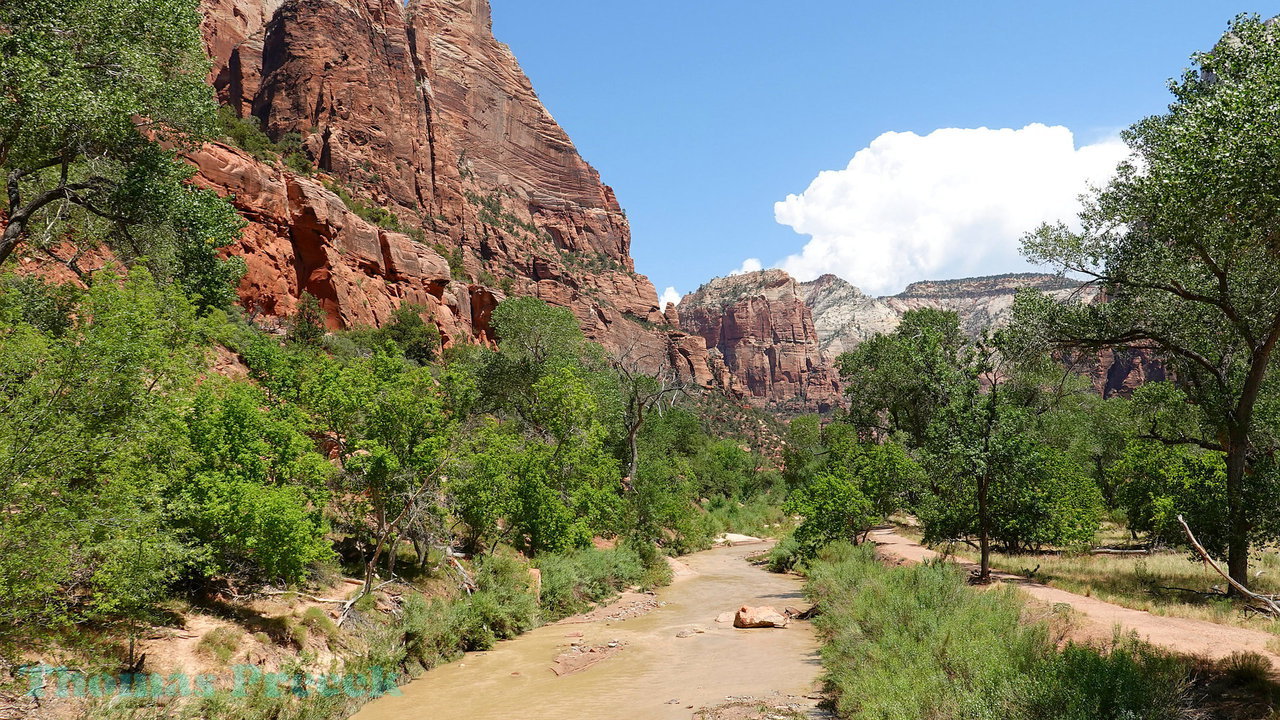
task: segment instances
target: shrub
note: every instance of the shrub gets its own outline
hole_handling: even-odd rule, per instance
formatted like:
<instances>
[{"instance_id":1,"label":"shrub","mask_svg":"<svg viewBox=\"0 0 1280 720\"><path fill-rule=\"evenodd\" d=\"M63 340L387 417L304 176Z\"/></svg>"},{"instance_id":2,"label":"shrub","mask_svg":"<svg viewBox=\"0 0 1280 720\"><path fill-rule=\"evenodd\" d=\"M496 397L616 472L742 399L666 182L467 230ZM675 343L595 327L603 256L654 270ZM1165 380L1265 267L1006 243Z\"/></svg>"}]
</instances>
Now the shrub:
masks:
<instances>
[{"instance_id":1,"label":"shrub","mask_svg":"<svg viewBox=\"0 0 1280 720\"><path fill-rule=\"evenodd\" d=\"M217 116L220 133L235 145L260 160L269 160L275 157L279 151L278 147L262 129L259 119L255 116L239 117L234 109L228 106L220 106Z\"/></svg>"},{"instance_id":2,"label":"shrub","mask_svg":"<svg viewBox=\"0 0 1280 720\"><path fill-rule=\"evenodd\" d=\"M768 568L771 572L782 573L792 571L800 564L803 559L802 547L799 541L792 535L788 535L778 542L770 551L768 557Z\"/></svg>"},{"instance_id":3,"label":"shrub","mask_svg":"<svg viewBox=\"0 0 1280 720\"><path fill-rule=\"evenodd\" d=\"M1188 670L1184 661L1132 639L1116 643L1107 653L1091 647L1069 645L1036 669L1018 700L1024 717L1060 720L1175 720L1185 717L1185 697L1188 687Z\"/></svg>"},{"instance_id":4,"label":"shrub","mask_svg":"<svg viewBox=\"0 0 1280 720\"><path fill-rule=\"evenodd\" d=\"M429 602L420 595L412 594L405 601L402 623L404 648L407 659L414 661L421 669L428 670L454 658L462 651L463 639L448 602L440 597Z\"/></svg>"},{"instance_id":5,"label":"shrub","mask_svg":"<svg viewBox=\"0 0 1280 720\"><path fill-rule=\"evenodd\" d=\"M588 609L592 604L609 598L622 588L640 583L646 575L646 567L637 553L627 547L613 550L586 549L558 555L549 555L539 559L538 566L542 573L541 601L544 614L550 619L559 619Z\"/></svg>"},{"instance_id":6,"label":"shrub","mask_svg":"<svg viewBox=\"0 0 1280 720\"><path fill-rule=\"evenodd\" d=\"M1223 664L1223 670L1227 678L1234 684L1242 687L1253 688L1266 688L1270 686L1272 677L1273 665L1270 659L1258 653L1250 652L1235 652Z\"/></svg>"},{"instance_id":7,"label":"shrub","mask_svg":"<svg viewBox=\"0 0 1280 720\"><path fill-rule=\"evenodd\" d=\"M1134 641L1118 642L1108 650L1072 645L1058 653L1043 626L1022 623L1023 602L1012 587L980 590L966 586L957 567L936 564L890 569L877 562L872 549L838 542L825 549L809 567L808 593L823 609L814 623L825 642L822 653L828 687L841 718L888 720L973 720L1161 720L1185 717L1189 667L1180 660Z\"/></svg>"},{"instance_id":8,"label":"shrub","mask_svg":"<svg viewBox=\"0 0 1280 720\"><path fill-rule=\"evenodd\" d=\"M230 628L220 627L207 632L197 644L197 651L216 658L220 662L225 664L233 657L240 647L240 634Z\"/></svg>"},{"instance_id":9,"label":"shrub","mask_svg":"<svg viewBox=\"0 0 1280 720\"><path fill-rule=\"evenodd\" d=\"M319 347L322 343L327 332L326 327L326 314L320 304L318 299L309 293L303 292L298 308L289 323L288 334L289 341L311 347Z\"/></svg>"},{"instance_id":10,"label":"shrub","mask_svg":"<svg viewBox=\"0 0 1280 720\"><path fill-rule=\"evenodd\" d=\"M787 511L804 517L804 522L795 530L794 539L803 554L811 557L823 547L837 541L860 542L878 519L872 504L854 480L823 473L795 492L786 504Z\"/></svg>"},{"instance_id":11,"label":"shrub","mask_svg":"<svg viewBox=\"0 0 1280 720\"><path fill-rule=\"evenodd\" d=\"M1043 630L1020 625L1022 604L1012 588L977 593L964 585L958 569L940 563L890 570L880 565L871 548L838 543L824 550L810 567L810 592L824 610L814 623L827 642L823 654L828 686L842 717L892 720L1006 718L1002 702L1014 692L1018 679L1031 670L1047 651Z\"/></svg>"},{"instance_id":12,"label":"shrub","mask_svg":"<svg viewBox=\"0 0 1280 720\"><path fill-rule=\"evenodd\" d=\"M526 566L515 558L505 555L493 555L483 560L476 576L478 590L466 601L453 606L450 620L458 632L462 649L469 651L490 649L499 640L512 638L537 625L539 609L537 599L530 590L531 579Z\"/></svg>"}]
</instances>

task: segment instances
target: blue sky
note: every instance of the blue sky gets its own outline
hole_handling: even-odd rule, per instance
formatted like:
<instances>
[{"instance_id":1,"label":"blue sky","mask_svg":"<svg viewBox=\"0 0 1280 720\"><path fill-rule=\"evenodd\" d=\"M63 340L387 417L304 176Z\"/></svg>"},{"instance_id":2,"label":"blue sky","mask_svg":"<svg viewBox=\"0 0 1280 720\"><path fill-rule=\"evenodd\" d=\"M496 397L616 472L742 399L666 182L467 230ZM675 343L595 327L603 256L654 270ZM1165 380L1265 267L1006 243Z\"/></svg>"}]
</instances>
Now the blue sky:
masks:
<instances>
[{"instance_id":1,"label":"blue sky","mask_svg":"<svg viewBox=\"0 0 1280 720\"><path fill-rule=\"evenodd\" d=\"M1040 214L1070 211L1066 176L1081 184L1115 162L1117 147L1106 143L1118 130L1168 104L1166 81L1187 66L1190 53L1211 47L1236 12L1259 10L1216 0L1099 1L814 0L786 3L757 0L492 0L496 35L513 49L547 106L618 195L633 224L633 256L658 287L689 292L711 277L728 274L750 257L806 275L832 270L875 292L896 292L906 281L1021 269L1014 250L1021 224ZM1051 127L1015 133L933 133L944 128L1022 129L1035 123Z\"/></svg>"}]
</instances>

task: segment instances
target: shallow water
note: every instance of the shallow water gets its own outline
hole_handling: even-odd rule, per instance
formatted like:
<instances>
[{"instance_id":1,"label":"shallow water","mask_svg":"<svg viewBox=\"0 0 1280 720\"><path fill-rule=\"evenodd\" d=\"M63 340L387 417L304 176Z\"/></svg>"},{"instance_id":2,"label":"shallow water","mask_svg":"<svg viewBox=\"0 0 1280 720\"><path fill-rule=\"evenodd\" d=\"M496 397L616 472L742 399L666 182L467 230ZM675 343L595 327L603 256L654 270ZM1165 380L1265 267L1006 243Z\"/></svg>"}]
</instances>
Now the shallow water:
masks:
<instances>
[{"instance_id":1,"label":"shallow water","mask_svg":"<svg viewBox=\"0 0 1280 720\"><path fill-rule=\"evenodd\" d=\"M816 640L808 622L795 622L787 629L740 630L715 622L717 615L744 605L802 606L802 581L792 576L771 574L743 560L761 546L716 549L682 559L698 574L678 581L657 593L666 606L630 620L547 626L432 672L403 688L403 696L381 698L367 705L353 720L565 720L572 717L599 720L688 720L696 708L724 703L727 697L812 694L820 668ZM587 647L618 640L626 646L616 655L580 673L558 678L550 669L556 656L565 651L578 631ZM695 625L708 632L679 639L676 634Z\"/></svg>"}]
</instances>

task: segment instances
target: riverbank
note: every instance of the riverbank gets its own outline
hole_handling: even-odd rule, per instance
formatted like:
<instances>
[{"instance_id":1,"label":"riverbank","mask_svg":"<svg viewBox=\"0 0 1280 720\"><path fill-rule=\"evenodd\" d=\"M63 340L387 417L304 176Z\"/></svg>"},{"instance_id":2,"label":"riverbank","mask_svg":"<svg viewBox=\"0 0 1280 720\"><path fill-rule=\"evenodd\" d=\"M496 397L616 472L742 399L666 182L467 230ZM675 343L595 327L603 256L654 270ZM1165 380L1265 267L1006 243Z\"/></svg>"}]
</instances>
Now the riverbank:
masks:
<instances>
[{"instance_id":1,"label":"riverbank","mask_svg":"<svg viewBox=\"0 0 1280 720\"><path fill-rule=\"evenodd\" d=\"M743 605L798 605L804 603L803 580L793 575L772 574L746 560L767 547L756 545L709 550L680 559L692 571L653 596L662 606L640 617L614 620L607 617L549 625L437 669L401 689L401 695L374 700L354 716L354 720L559 720L570 717L590 717L596 720L686 720L729 703L761 704L807 711L818 704L820 664L817 640L808 622L795 622L788 629L740 630L716 621L717 616ZM576 646L586 648L607 648L616 652L583 671L561 676L554 672L555 659Z\"/></svg>"}]
</instances>

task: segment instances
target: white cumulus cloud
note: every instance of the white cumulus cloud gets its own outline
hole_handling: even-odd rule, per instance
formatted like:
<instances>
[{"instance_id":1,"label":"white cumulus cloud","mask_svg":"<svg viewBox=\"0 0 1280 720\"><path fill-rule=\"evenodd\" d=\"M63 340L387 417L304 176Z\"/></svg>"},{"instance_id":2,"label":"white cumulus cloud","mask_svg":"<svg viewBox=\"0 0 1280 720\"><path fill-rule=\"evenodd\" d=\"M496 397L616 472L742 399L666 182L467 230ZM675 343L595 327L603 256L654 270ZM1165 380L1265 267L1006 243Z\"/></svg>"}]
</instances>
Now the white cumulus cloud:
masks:
<instances>
[{"instance_id":1,"label":"white cumulus cloud","mask_svg":"<svg viewBox=\"0 0 1280 720\"><path fill-rule=\"evenodd\" d=\"M1074 221L1079 209L1078 196L1092 185L1104 184L1129 153L1119 138L1077 148L1069 128L1033 124L1021 129L941 129L924 136L911 133L887 132L855 155L845 170L821 172L805 192L775 204L776 220L811 238L800 253L783 259L779 266L803 281L828 273L838 274L872 295L899 293L910 282L1015 272L1033 269L1019 254L1020 236L1046 221Z\"/></svg>"},{"instance_id":2,"label":"white cumulus cloud","mask_svg":"<svg viewBox=\"0 0 1280 720\"><path fill-rule=\"evenodd\" d=\"M678 292L675 287L667 287L660 296L660 301L659 306L664 309L665 309L668 304L674 304L678 305L682 298L682 294Z\"/></svg>"},{"instance_id":3,"label":"white cumulus cloud","mask_svg":"<svg viewBox=\"0 0 1280 720\"><path fill-rule=\"evenodd\" d=\"M752 272L757 272L763 269L763 265L762 261L756 258L747 258L739 268L730 272L730 276L734 276Z\"/></svg>"}]
</instances>

